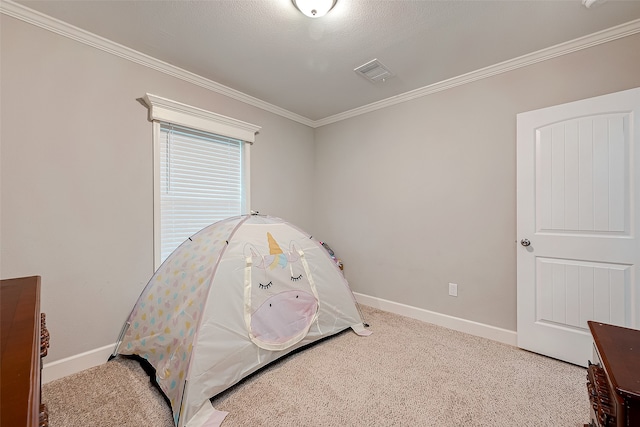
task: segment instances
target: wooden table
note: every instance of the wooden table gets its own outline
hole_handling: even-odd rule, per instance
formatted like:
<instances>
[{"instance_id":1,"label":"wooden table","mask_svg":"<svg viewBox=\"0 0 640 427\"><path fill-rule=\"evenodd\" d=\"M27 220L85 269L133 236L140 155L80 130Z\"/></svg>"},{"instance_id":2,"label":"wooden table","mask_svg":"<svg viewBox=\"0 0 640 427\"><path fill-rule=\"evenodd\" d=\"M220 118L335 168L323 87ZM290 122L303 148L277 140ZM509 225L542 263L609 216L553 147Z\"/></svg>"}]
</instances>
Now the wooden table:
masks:
<instances>
[{"instance_id":1,"label":"wooden table","mask_svg":"<svg viewBox=\"0 0 640 427\"><path fill-rule=\"evenodd\" d=\"M34 276L0 281L0 302L1 306L0 321L1 338L0 347L1 362L0 380L0 423L1 427L48 426L46 408L41 407L40 397L41 393L41 357L46 354L48 346L48 332L40 312L40 276Z\"/></svg>"},{"instance_id":2,"label":"wooden table","mask_svg":"<svg viewBox=\"0 0 640 427\"><path fill-rule=\"evenodd\" d=\"M588 426L615 427L640 426L640 330L631 329L593 321L589 321L588 324L594 340L594 364L590 363L587 376L587 387L591 404L591 420Z\"/></svg>"}]
</instances>

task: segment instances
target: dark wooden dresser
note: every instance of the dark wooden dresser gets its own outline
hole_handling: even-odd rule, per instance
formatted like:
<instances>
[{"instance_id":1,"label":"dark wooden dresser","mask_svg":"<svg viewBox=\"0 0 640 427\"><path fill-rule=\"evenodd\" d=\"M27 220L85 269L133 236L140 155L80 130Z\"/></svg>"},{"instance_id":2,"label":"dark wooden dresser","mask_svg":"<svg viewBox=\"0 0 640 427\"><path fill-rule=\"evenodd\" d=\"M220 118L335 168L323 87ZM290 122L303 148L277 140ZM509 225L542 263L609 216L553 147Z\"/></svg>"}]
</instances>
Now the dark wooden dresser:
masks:
<instances>
[{"instance_id":1,"label":"dark wooden dresser","mask_svg":"<svg viewBox=\"0 0 640 427\"><path fill-rule=\"evenodd\" d=\"M0 280L0 328L1 332L0 353L1 357L0 398L0 426L5 427L48 427L48 414L45 406L41 402L41 379L42 357L46 356L49 345L49 333L46 327L44 313L40 313L40 276Z\"/></svg>"},{"instance_id":2,"label":"dark wooden dresser","mask_svg":"<svg viewBox=\"0 0 640 427\"><path fill-rule=\"evenodd\" d=\"M588 323L594 342L594 363L589 362L587 374L587 386L591 407L591 422L584 426L609 426L624 427L640 426L640 331L597 322L589 321Z\"/></svg>"}]
</instances>

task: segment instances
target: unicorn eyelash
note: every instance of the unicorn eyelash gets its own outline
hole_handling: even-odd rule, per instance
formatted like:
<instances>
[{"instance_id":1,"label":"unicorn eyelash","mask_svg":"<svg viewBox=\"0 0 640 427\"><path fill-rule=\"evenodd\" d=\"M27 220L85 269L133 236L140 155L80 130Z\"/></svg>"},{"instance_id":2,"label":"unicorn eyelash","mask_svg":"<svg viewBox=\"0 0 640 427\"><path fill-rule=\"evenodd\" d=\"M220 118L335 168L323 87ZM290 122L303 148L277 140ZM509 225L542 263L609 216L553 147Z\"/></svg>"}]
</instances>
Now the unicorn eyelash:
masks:
<instances>
[{"instance_id":1,"label":"unicorn eyelash","mask_svg":"<svg viewBox=\"0 0 640 427\"><path fill-rule=\"evenodd\" d=\"M264 285L260 283L259 286L260 289L267 289L271 287L272 286L272 282L270 281L268 284Z\"/></svg>"},{"instance_id":2,"label":"unicorn eyelash","mask_svg":"<svg viewBox=\"0 0 640 427\"><path fill-rule=\"evenodd\" d=\"M302 274L300 274L300 275L296 277L292 276L291 275L291 280L293 281L297 281L301 279L302 278Z\"/></svg>"}]
</instances>

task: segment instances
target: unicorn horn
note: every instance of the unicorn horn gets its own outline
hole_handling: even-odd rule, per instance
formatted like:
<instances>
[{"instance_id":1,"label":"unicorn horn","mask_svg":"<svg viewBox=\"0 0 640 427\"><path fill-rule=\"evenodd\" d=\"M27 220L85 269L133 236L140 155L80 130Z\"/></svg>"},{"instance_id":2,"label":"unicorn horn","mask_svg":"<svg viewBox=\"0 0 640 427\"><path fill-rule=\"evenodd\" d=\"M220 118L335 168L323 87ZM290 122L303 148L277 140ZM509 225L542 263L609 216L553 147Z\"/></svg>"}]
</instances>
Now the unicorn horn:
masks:
<instances>
[{"instance_id":1,"label":"unicorn horn","mask_svg":"<svg viewBox=\"0 0 640 427\"><path fill-rule=\"evenodd\" d=\"M267 237L269 245L269 250L271 255L282 254L283 252L282 250L273 237L268 231L267 233Z\"/></svg>"}]
</instances>

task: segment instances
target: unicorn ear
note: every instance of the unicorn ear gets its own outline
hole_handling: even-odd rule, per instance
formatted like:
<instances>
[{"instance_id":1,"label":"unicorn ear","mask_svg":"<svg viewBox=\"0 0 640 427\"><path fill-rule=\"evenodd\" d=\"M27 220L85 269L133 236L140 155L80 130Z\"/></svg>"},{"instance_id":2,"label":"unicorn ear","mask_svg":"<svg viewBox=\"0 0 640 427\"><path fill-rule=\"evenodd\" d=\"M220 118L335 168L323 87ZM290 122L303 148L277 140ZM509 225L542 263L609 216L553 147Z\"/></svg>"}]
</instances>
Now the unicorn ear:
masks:
<instances>
[{"instance_id":1,"label":"unicorn ear","mask_svg":"<svg viewBox=\"0 0 640 427\"><path fill-rule=\"evenodd\" d=\"M294 262L298 261L300 257L299 257L295 242L295 241L291 240L289 248L289 252L287 253L287 257L289 262Z\"/></svg>"},{"instance_id":2,"label":"unicorn ear","mask_svg":"<svg viewBox=\"0 0 640 427\"><path fill-rule=\"evenodd\" d=\"M247 257L252 257L259 256L259 252L257 248L251 243L247 242L244 246L243 251L244 256Z\"/></svg>"},{"instance_id":3,"label":"unicorn ear","mask_svg":"<svg viewBox=\"0 0 640 427\"><path fill-rule=\"evenodd\" d=\"M260 268L265 268L264 257L260 253L258 249L251 243L246 243L244 249L244 254L245 258L250 256L254 262L254 266Z\"/></svg>"}]
</instances>

